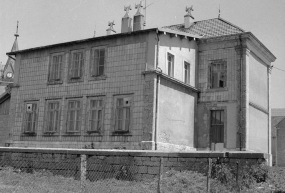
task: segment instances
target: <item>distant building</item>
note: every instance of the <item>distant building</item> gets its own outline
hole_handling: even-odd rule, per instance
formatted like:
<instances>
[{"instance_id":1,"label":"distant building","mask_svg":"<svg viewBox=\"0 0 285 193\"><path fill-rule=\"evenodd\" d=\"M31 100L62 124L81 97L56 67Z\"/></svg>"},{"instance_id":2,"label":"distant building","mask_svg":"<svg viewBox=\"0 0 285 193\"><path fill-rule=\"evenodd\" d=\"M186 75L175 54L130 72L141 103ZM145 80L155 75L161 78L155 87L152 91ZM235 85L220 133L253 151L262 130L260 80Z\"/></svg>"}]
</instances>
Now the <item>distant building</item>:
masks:
<instances>
[{"instance_id":1,"label":"distant building","mask_svg":"<svg viewBox=\"0 0 285 193\"><path fill-rule=\"evenodd\" d=\"M272 163L277 166L284 167L285 165L285 119L285 110L284 108L281 108L277 109L272 109L271 112L272 119L271 117L272 123Z\"/></svg>"},{"instance_id":2,"label":"distant building","mask_svg":"<svg viewBox=\"0 0 285 193\"><path fill-rule=\"evenodd\" d=\"M194 22L192 14L186 13L183 24L151 29L143 29L143 15L138 11L134 17L133 29L129 13L122 18L122 33L116 34L111 21L106 36L10 52L9 57L16 57L14 83L11 93L11 115L9 124L12 134L10 146L39 147L56 147L83 148L87 147L106 148L167 150L241 150L271 153L271 120L269 99L271 64L277 58L251 33L245 31L221 18Z\"/></svg>"}]
</instances>

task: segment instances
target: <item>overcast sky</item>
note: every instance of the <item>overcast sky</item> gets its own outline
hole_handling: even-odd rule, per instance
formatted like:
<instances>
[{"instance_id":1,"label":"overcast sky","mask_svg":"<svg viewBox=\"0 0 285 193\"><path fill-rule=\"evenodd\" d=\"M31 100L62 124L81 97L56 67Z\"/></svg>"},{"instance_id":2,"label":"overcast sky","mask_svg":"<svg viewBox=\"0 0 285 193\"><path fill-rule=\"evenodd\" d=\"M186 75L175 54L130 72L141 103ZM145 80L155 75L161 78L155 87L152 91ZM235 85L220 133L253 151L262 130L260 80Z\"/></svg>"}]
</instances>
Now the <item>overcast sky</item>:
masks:
<instances>
[{"instance_id":1,"label":"overcast sky","mask_svg":"<svg viewBox=\"0 0 285 193\"><path fill-rule=\"evenodd\" d=\"M131 5L133 9L130 12L130 16L135 14L135 3L139 3L139 0L0 0L0 62L5 63L7 59L6 52L10 51L15 38L16 22L19 21L19 32L20 36L18 40L19 48L23 49L88 38L92 37L96 29L96 36L101 36L106 34L108 21L115 21L114 29L120 33L120 27L121 19L125 12L123 10L125 5ZM185 13L185 7L193 5L194 11L192 13L196 21L218 17L218 10L220 5L222 18L238 26L247 31L251 31L278 59L273 63L274 67L272 73L271 86L271 104L273 108L285 108L285 20L285 0L179 0L147 0L147 23L146 28L161 27L167 25L178 24L183 23ZM279 70L275 68L283 69L284 71Z\"/></svg>"}]
</instances>

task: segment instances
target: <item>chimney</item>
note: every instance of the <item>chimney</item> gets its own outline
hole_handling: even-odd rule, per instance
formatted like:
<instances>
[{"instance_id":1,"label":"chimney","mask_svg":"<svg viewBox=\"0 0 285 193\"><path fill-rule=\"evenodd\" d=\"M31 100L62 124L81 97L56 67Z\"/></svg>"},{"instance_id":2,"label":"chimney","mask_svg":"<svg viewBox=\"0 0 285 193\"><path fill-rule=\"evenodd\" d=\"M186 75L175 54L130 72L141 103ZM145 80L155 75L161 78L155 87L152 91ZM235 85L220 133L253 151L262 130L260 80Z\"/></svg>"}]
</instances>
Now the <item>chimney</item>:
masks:
<instances>
[{"instance_id":1,"label":"chimney","mask_svg":"<svg viewBox=\"0 0 285 193\"><path fill-rule=\"evenodd\" d=\"M126 12L123 18L122 19L121 33L131 32L132 30L132 18L130 18L129 14L129 10L131 10L131 5L127 6L124 7L124 11L126 11Z\"/></svg>"},{"instance_id":2,"label":"chimney","mask_svg":"<svg viewBox=\"0 0 285 193\"><path fill-rule=\"evenodd\" d=\"M144 6L142 6L142 2L140 0L140 3L135 5L136 10L137 8L137 12L134 16L134 18L133 31L135 31L142 30L144 27L144 16L141 12L141 8Z\"/></svg>"},{"instance_id":3,"label":"chimney","mask_svg":"<svg viewBox=\"0 0 285 193\"><path fill-rule=\"evenodd\" d=\"M184 28L189 28L193 23L194 18L191 13L191 11L195 11L193 9L193 4L191 7L187 7L186 5L186 11L187 13L184 17Z\"/></svg>"},{"instance_id":4,"label":"chimney","mask_svg":"<svg viewBox=\"0 0 285 193\"><path fill-rule=\"evenodd\" d=\"M116 33L117 32L113 29L113 25L115 25L114 21L112 22L109 21L108 24L109 28L105 31L107 31L107 35L111 35Z\"/></svg>"}]
</instances>

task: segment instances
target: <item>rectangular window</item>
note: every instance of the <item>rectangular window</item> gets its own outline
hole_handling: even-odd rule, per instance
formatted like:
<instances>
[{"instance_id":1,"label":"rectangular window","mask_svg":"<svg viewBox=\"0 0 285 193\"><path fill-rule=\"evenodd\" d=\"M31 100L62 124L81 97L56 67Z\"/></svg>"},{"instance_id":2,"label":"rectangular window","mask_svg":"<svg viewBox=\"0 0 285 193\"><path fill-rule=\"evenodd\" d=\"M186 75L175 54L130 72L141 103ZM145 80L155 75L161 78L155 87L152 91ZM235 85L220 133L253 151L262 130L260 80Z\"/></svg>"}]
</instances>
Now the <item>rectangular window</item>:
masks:
<instances>
[{"instance_id":1,"label":"rectangular window","mask_svg":"<svg viewBox=\"0 0 285 193\"><path fill-rule=\"evenodd\" d=\"M89 124L88 131L90 132L94 131L95 132L100 132L98 131L102 130L103 124L103 100L101 99L91 99L90 102L89 119Z\"/></svg>"},{"instance_id":2,"label":"rectangular window","mask_svg":"<svg viewBox=\"0 0 285 193\"><path fill-rule=\"evenodd\" d=\"M37 116L38 114L37 103L26 103L25 115L24 132L25 133L35 133L37 124Z\"/></svg>"},{"instance_id":3,"label":"rectangular window","mask_svg":"<svg viewBox=\"0 0 285 193\"><path fill-rule=\"evenodd\" d=\"M225 62L214 62L210 64L210 82L211 88L222 88L226 87L226 75L227 71L226 64Z\"/></svg>"},{"instance_id":4,"label":"rectangular window","mask_svg":"<svg viewBox=\"0 0 285 193\"><path fill-rule=\"evenodd\" d=\"M169 53L167 55L168 71L168 75L172 77L174 76L174 55L173 55Z\"/></svg>"},{"instance_id":5,"label":"rectangular window","mask_svg":"<svg viewBox=\"0 0 285 193\"><path fill-rule=\"evenodd\" d=\"M80 131L81 113L81 101L79 100L69 100L68 103L68 107L67 128L67 132L78 132Z\"/></svg>"},{"instance_id":6,"label":"rectangular window","mask_svg":"<svg viewBox=\"0 0 285 193\"><path fill-rule=\"evenodd\" d=\"M117 98L116 101L116 131L129 131L130 123L130 108L131 104L130 102L130 98Z\"/></svg>"},{"instance_id":7,"label":"rectangular window","mask_svg":"<svg viewBox=\"0 0 285 193\"><path fill-rule=\"evenodd\" d=\"M58 82L62 80L62 76L63 60L63 54L55 54L53 55L52 55L50 64L49 73L48 81L51 82Z\"/></svg>"},{"instance_id":8,"label":"rectangular window","mask_svg":"<svg viewBox=\"0 0 285 193\"><path fill-rule=\"evenodd\" d=\"M105 61L105 48L102 48L98 49L94 49L92 50L91 61L91 76L95 77L98 76L104 75Z\"/></svg>"},{"instance_id":9,"label":"rectangular window","mask_svg":"<svg viewBox=\"0 0 285 193\"><path fill-rule=\"evenodd\" d=\"M79 51L81 52L73 52L72 55L72 60L71 65L69 71L70 69L70 79L81 79L83 75L84 63L84 56L83 51Z\"/></svg>"},{"instance_id":10,"label":"rectangular window","mask_svg":"<svg viewBox=\"0 0 285 193\"><path fill-rule=\"evenodd\" d=\"M60 103L58 101L54 101L52 102L48 102L47 105L47 121L46 132L57 132L59 131L60 123Z\"/></svg>"},{"instance_id":11,"label":"rectangular window","mask_svg":"<svg viewBox=\"0 0 285 193\"><path fill-rule=\"evenodd\" d=\"M211 136L211 143L223 143L224 141L224 110L212 110L211 113L211 124L210 128Z\"/></svg>"},{"instance_id":12,"label":"rectangular window","mask_svg":"<svg viewBox=\"0 0 285 193\"><path fill-rule=\"evenodd\" d=\"M189 63L185 61L184 62L184 81L186 84L190 84L190 63Z\"/></svg>"}]
</instances>

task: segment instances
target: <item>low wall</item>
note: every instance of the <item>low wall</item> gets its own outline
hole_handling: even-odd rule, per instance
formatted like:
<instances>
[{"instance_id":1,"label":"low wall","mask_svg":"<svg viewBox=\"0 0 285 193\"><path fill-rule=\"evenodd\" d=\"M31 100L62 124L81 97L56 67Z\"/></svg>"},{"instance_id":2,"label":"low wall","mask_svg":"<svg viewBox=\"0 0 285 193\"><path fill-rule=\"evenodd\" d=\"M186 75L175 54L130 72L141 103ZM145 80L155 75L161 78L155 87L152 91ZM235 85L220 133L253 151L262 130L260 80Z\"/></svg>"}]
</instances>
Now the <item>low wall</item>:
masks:
<instances>
[{"instance_id":1,"label":"low wall","mask_svg":"<svg viewBox=\"0 0 285 193\"><path fill-rule=\"evenodd\" d=\"M0 150L0 166L10 166L27 172L31 172L34 170L46 170L50 171L56 175L61 175L71 177L75 177L75 179L84 179L95 180L109 178L114 178L126 180L137 180L150 179L158 175L161 168L165 171L172 169L181 171L184 170L192 170L204 173L208 172L208 158L212 158L212 162L219 160L230 165L235 165L237 161L241 166L247 164L251 165L266 162L268 155L261 153L237 152L195 152L183 153L148 151L114 150L101 150L69 149L39 149L2 147Z\"/></svg>"}]
</instances>

